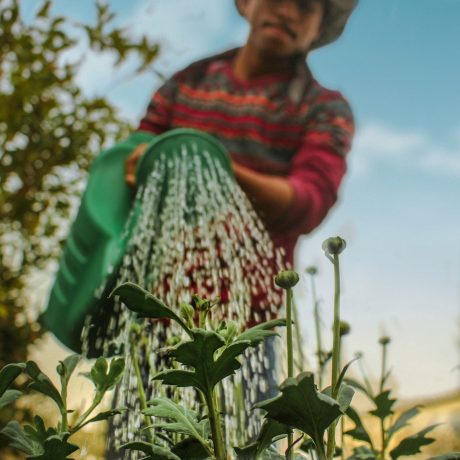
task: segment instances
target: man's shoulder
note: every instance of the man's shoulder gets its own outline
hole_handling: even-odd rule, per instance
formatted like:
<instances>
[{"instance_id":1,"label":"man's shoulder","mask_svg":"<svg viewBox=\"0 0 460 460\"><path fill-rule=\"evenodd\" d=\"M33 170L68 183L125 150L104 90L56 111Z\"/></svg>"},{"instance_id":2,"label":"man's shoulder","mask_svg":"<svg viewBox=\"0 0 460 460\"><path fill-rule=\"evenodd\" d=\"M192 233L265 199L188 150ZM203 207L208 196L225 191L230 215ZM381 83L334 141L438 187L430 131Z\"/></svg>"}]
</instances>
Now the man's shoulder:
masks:
<instances>
[{"instance_id":1,"label":"man's shoulder","mask_svg":"<svg viewBox=\"0 0 460 460\"><path fill-rule=\"evenodd\" d=\"M185 81L192 82L198 80L200 80L210 73L217 73L223 70L233 58L235 56L237 49L231 49L226 51L195 61L176 73L173 78L179 81Z\"/></svg>"},{"instance_id":2,"label":"man's shoulder","mask_svg":"<svg viewBox=\"0 0 460 460\"><path fill-rule=\"evenodd\" d=\"M319 104L323 103L334 102L340 103L338 102L348 103L347 98L343 95L341 91L337 89L332 89L325 86L316 80L317 79L312 78L311 84L309 88L309 97Z\"/></svg>"},{"instance_id":3,"label":"man's shoulder","mask_svg":"<svg viewBox=\"0 0 460 460\"><path fill-rule=\"evenodd\" d=\"M352 109L349 101L340 90L328 88L314 79L313 77L309 86L308 93L305 101L309 108L309 112L312 114L324 111L336 113L348 118L353 117Z\"/></svg>"}]
</instances>

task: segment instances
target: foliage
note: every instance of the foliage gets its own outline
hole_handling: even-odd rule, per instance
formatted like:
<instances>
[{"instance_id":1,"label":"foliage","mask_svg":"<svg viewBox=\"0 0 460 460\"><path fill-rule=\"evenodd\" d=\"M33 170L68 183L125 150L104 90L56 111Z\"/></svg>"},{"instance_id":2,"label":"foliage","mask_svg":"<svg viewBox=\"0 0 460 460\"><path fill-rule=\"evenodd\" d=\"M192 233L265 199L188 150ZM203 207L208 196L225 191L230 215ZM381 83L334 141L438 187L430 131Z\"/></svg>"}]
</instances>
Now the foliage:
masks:
<instances>
[{"instance_id":1,"label":"foliage","mask_svg":"<svg viewBox=\"0 0 460 460\"><path fill-rule=\"evenodd\" d=\"M314 377L311 372L300 373L296 378L288 378L280 387L281 395L266 401L257 404L256 406L267 411L266 417L288 425L305 433L312 438L317 448L322 447L324 443L323 439L326 429L338 418L345 413L351 401L354 392L352 388L345 385L341 386L337 400L324 392L319 392L314 383Z\"/></svg>"},{"instance_id":2,"label":"foliage","mask_svg":"<svg viewBox=\"0 0 460 460\"><path fill-rule=\"evenodd\" d=\"M386 390L385 385L390 374L386 369L386 349L391 340L387 337L382 337L379 341L382 347L382 368L378 392L374 393L365 377L366 385L352 379L346 379L347 383L363 393L373 404L375 408L368 412L379 420L381 436L379 447L377 441L372 438L364 426L358 413L351 407L347 410L347 414L354 424L354 428L344 433L358 441L366 443L356 448L349 460L363 460L371 458L385 459L388 451L391 459L395 460L400 457L414 455L421 452L420 447L433 443L435 439L425 436L438 425L432 425L410 436L404 438L389 451L395 434L408 425L410 420L419 414L421 406L415 406L403 411L395 420L393 407L398 400L391 397L391 390Z\"/></svg>"},{"instance_id":3,"label":"foliage","mask_svg":"<svg viewBox=\"0 0 460 460\"><path fill-rule=\"evenodd\" d=\"M177 322L188 337L167 350L175 368L160 371L152 378L165 384L180 387L193 387L201 394L207 408L206 419L201 419L199 414L181 407L172 401L158 398L148 403L141 413L148 417L154 416L168 420L151 425L169 434L180 433L198 441L202 447L201 454L204 458L210 457L219 460L227 457L219 416L215 406L215 387L225 378L231 375L241 367L239 358L248 347L255 346L267 337L275 335L271 328L287 324L285 320L274 320L263 323L238 334L235 324L230 321L223 321L216 329L206 328L206 315L214 304L206 299L194 299L193 305L182 305L179 315L150 293L132 283L124 283L116 288L110 296L118 296L128 308L144 318L166 318ZM285 458L296 458L293 448L295 443L290 436L293 429L298 429L312 438L320 458L326 458L324 439L325 431L347 410L354 392L352 388L342 383L347 366L337 379L334 386L319 392L314 383L313 373L303 373L296 377L289 377L280 387L281 395L255 405L266 412L264 425L256 441L248 446L236 447L235 451L239 459L254 458L283 458L270 447L277 439L288 436L289 444ZM125 444L124 448L143 451L149 459L162 454L154 451L163 447L152 438L151 442L137 442ZM190 458L190 451L182 450L178 458ZM173 442L168 438L171 453L175 447ZM194 326L196 318L200 327ZM285 288L290 294L290 285Z\"/></svg>"},{"instance_id":4,"label":"foliage","mask_svg":"<svg viewBox=\"0 0 460 460\"><path fill-rule=\"evenodd\" d=\"M2 280L0 291L0 367L10 362L19 362L27 359L27 346L41 336L42 331L31 308L37 302L30 293L31 278L37 284L37 277L48 269L50 263L57 258L70 214L74 207L89 164L102 147L126 135L129 127L105 96L85 96L77 77L79 70L85 61L85 48L114 56L115 65L120 65L132 56L138 63L136 74L148 70L158 53L158 46L149 42L145 36L135 37L126 29L113 26L114 16L106 5L96 5L96 23L76 24L68 18L54 14L51 1L44 0L30 22L23 19L22 8L28 8L27 3L16 0L0 0L0 178L0 271ZM0 422L12 414L11 408L0 411ZM21 411L15 409L15 417L22 419Z\"/></svg>"},{"instance_id":5,"label":"foliage","mask_svg":"<svg viewBox=\"0 0 460 460\"><path fill-rule=\"evenodd\" d=\"M183 329L189 339L181 342L169 349L168 354L177 363L182 364L186 368L164 370L154 375L154 380L159 380L164 384L180 387L192 387L200 392L206 404L208 421L204 424L196 421L197 415L179 408L173 402L167 403L161 399L152 400L149 408L143 410L144 415L155 415L172 419L175 423L163 422L157 426L168 432L180 432L194 437L209 454L220 460L226 458L226 451L219 414L215 405L215 389L219 382L231 375L242 366L238 358L247 348L256 346L266 338L277 334L272 329L277 326L285 325L285 321L281 319L260 324L239 334L235 333L235 323L228 321L221 322L216 330L193 327L192 317L198 316L200 326L206 325L206 315L215 304L207 300L195 298L191 308L195 310L195 314L191 314L190 308L181 308L182 319L166 305L147 291L132 283L123 283L112 292L111 296L119 296L128 308L144 317L151 318L166 318L176 321ZM207 438L209 424L212 441L212 447Z\"/></svg>"},{"instance_id":6,"label":"foliage","mask_svg":"<svg viewBox=\"0 0 460 460\"><path fill-rule=\"evenodd\" d=\"M69 418L73 411L67 408L67 389L68 383L80 359L79 355L71 355L58 364L56 371L60 375L61 386L60 392L49 379L40 369L34 361L27 361L26 363L10 364L0 370L0 401L4 403L13 402L14 399L4 398L13 391L8 389L22 372L28 377L27 389L36 391L51 399L58 408L61 418L56 427L46 427L41 416L35 415L31 424L23 426L15 420L11 420L3 429L1 433L10 439L10 446L27 454L27 460L64 460L72 453L78 450L78 446L68 443L69 438L87 424L108 419L112 416L120 413L122 409L115 409L99 413L91 418L89 417L101 402L104 395L119 382L124 370L124 362L122 358L113 359L109 364L105 358L99 358L92 367L87 376L94 384L95 390L93 401L87 410L71 424ZM20 396L21 392L16 392L15 396Z\"/></svg>"}]
</instances>

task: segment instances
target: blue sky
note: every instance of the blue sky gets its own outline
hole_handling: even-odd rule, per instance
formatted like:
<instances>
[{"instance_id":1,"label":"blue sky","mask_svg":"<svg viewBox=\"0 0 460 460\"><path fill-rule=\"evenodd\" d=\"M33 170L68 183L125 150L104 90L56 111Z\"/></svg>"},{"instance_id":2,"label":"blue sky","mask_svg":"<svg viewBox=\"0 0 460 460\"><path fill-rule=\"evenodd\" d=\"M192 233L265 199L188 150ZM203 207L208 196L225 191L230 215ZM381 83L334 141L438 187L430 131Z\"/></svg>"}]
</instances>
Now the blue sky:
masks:
<instances>
[{"instance_id":1,"label":"blue sky","mask_svg":"<svg viewBox=\"0 0 460 460\"><path fill-rule=\"evenodd\" d=\"M459 0L361 0L341 41L312 53L308 61L316 78L324 85L341 91L351 102L357 122L357 134L349 160L349 172L342 187L340 201L319 229L298 244L297 269L301 272L307 265L316 264L320 271L318 282L323 303L325 330L330 330L332 298L332 266L321 253L321 242L329 236L339 234L347 240L348 246L343 256L343 316L353 327L345 348L350 356L357 350L364 351L364 365L375 375L379 367L371 362L378 357L377 339L382 332L393 337L390 359L394 373L394 382L403 397L428 395L450 390L460 385L460 371L452 370L460 361L460 237L460 215L458 202L460 198L460 91L457 84L460 71L460 30L458 23L460 4ZM233 0L118 0L109 2L118 15L118 21L131 27L134 33L147 33L162 44L162 54L155 67L167 75L196 59L244 42L247 27L234 9ZM120 107L124 115L134 121L141 118L152 92L160 83L157 77L150 75L132 79L127 78L134 62L113 72L111 57L97 58L89 54L78 78L88 93L107 95ZM77 19L91 18L95 11L91 0L69 1L57 0L54 8ZM308 345L313 345L310 309L305 283L299 287L298 298Z\"/></svg>"}]
</instances>

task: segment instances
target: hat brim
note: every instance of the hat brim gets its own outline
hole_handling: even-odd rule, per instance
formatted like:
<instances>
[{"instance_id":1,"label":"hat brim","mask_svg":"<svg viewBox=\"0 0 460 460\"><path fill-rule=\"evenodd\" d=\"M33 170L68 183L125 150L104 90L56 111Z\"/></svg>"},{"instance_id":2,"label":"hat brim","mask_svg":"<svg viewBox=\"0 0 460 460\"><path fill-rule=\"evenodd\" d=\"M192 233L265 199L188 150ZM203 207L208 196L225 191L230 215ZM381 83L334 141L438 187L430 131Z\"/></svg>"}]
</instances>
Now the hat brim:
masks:
<instances>
[{"instance_id":1,"label":"hat brim","mask_svg":"<svg viewBox=\"0 0 460 460\"><path fill-rule=\"evenodd\" d=\"M320 37L312 44L311 49L315 49L329 44L338 39L344 30L347 22L351 14L358 2L358 0L327 0L327 12Z\"/></svg>"},{"instance_id":2,"label":"hat brim","mask_svg":"<svg viewBox=\"0 0 460 460\"><path fill-rule=\"evenodd\" d=\"M347 22L351 14L358 2L358 0L326 0L327 6L327 13L320 37L312 44L311 49L315 49L331 43L338 39L343 32ZM238 0L235 0L236 7L239 13L242 14Z\"/></svg>"}]
</instances>

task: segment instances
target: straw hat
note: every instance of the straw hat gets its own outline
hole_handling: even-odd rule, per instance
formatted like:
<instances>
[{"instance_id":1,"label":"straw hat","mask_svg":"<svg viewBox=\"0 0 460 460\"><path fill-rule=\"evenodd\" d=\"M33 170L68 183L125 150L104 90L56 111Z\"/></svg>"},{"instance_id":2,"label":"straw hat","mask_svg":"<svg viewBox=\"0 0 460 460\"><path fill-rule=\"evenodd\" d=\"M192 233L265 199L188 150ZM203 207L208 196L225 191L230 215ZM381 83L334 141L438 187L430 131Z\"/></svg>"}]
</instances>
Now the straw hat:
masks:
<instances>
[{"instance_id":1,"label":"straw hat","mask_svg":"<svg viewBox=\"0 0 460 460\"><path fill-rule=\"evenodd\" d=\"M312 44L311 49L319 48L335 41L342 33L345 27L347 21L353 10L358 2L358 0L324 0L326 8L326 12L324 20L322 33L318 39ZM241 13L239 6L239 0L235 0L235 3L238 10Z\"/></svg>"}]
</instances>

